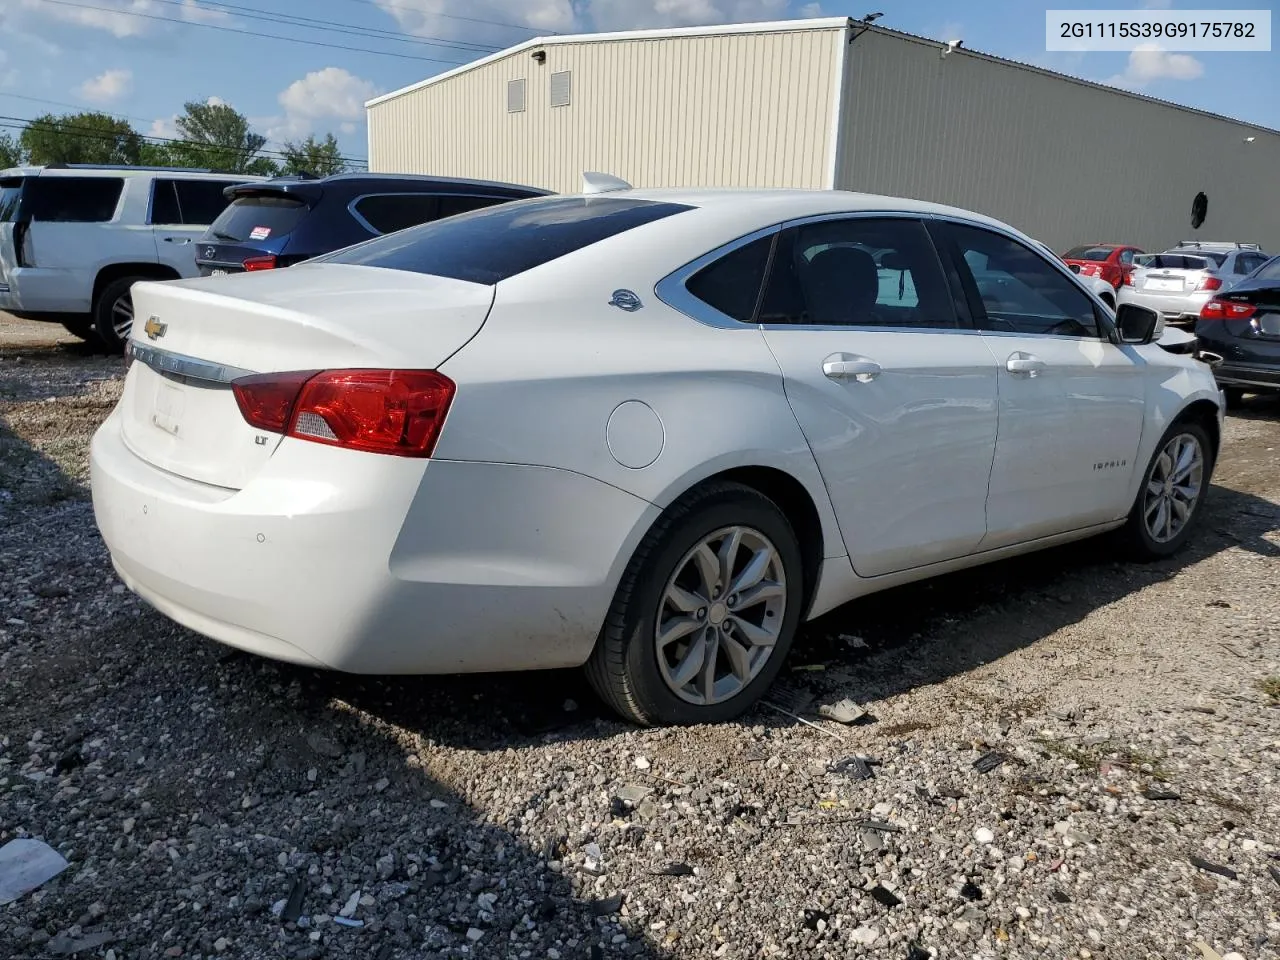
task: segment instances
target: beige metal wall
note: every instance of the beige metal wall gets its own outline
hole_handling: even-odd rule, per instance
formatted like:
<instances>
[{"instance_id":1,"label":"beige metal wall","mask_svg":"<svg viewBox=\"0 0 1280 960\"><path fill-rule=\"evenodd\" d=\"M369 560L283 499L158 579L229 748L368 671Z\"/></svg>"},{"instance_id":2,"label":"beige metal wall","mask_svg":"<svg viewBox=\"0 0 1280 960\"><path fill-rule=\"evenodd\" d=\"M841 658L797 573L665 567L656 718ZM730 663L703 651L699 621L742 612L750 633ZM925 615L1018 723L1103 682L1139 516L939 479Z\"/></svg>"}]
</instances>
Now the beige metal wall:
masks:
<instances>
[{"instance_id":1,"label":"beige metal wall","mask_svg":"<svg viewBox=\"0 0 1280 960\"><path fill-rule=\"evenodd\" d=\"M845 189L904 196L957 205L1005 220L1061 251L1076 243L1096 241L1131 242L1154 251L1188 238L1253 241L1280 252L1280 135L1084 84L962 51L941 59L938 45L875 31L857 36L849 50L836 185ZM1199 231L1190 228L1191 201L1200 190L1208 196L1208 217Z\"/></svg>"},{"instance_id":2,"label":"beige metal wall","mask_svg":"<svg viewBox=\"0 0 1280 960\"><path fill-rule=\"evenodd\" d=\"M821 29L545 45L546 63L538 65L526 50L369 107L370 170L456 176L521 182L561 192L577 192L584 169L614 174L638 186L829 186L830 165L828 136L832 124L841 29ZM550 74L565 70L572 71L571 105L550 107ZM527 77L525 113L507 113L507 80Z\"/></svg>"}]
</instances>

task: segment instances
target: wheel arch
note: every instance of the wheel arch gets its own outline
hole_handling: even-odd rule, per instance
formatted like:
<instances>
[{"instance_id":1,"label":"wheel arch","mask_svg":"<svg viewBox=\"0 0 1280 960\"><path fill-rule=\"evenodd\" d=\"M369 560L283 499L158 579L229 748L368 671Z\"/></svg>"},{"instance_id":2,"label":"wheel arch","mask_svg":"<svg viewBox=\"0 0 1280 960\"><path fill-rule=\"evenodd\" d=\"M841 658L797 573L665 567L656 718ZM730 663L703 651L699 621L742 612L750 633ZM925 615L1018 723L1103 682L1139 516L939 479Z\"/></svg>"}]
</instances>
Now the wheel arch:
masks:
<instances>
[{"instance_id":1,"label":"wheel arch","mask_svg":"<svg viewBox=\"0 0 1280 960\"><path fill-rule=\"evenodd\" d=\"M96 310L98 300L102 292L109 284L127 277L137 277L141 279L162 281L180 279L180 274L172 268L163 264L143 262L124 262L109 264L99 269L94 281L91 304L92 308Z\"/></svg>"},{"instance_id":2,"label":"wheel arch","mask_svg":"<svg viewBox=\"0 0 1280 960\"><path fill-rule=\"evenodd\" d=\"M1213 459L1216 464L1221 447L1221 430L1219 422L1219 405L1213 401L1204 398L1195 400L1181 410L1174 422L1192 422L1202 427L1208 435L1213 446Z\"/></svg>"}]
</instances>

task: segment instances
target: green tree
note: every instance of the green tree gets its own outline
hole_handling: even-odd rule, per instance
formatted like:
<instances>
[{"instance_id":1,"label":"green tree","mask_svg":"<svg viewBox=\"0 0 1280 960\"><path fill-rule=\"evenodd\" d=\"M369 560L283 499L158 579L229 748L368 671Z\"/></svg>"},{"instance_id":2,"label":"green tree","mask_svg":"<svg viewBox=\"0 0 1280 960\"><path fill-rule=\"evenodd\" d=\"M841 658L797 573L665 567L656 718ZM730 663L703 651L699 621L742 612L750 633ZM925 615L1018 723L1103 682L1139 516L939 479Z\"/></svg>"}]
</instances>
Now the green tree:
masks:
<instances>
[{"instance_id":1,"label":"green tree","mask_svg":"<svg viewBox=\"0 0 1280 960\"><path fill-rule=\"evenodd\" d=\"M328 133L322 141L311 135L301 142L285 142L282 151L285 157L282 167L282 172L288 174L309 173L323 177L344 172L348 169L348 165L341 155L337 141L333 134Z\"/></svg>"},{"instance_id":2,"label":"green tree","mask_svg":"<svg viewBox=\"0 0 1280 960\"><path fill-rule=\"evenodd\" d=\"M0 169L4 169L17 166L22 162L22 152L18 142L9 133L0 134Z\"/></svg>"},{"instance_id":3,"label":"green tree","mask_svg":"<svg viewBox=\"0 0 1280 960\"><path fill-rule=\"evenodd\" d=\"M19 145L28 162L37 165L55 163L138 164L145 142L128 122L96 111L59 116L45 114L30 122L23 130L19 139Z\"/></svg>"},{"instance_id":4,"label":"green tree","mask_svg":"<svg viewBox=\"0 0 1280 960\"><path fill-rule=\"evenodd\" d=\"M246 117L227 104L190 102L184 104L184 114L176 120L180 141L168 145L168 151L176 165L207 168L221 172L253 174L271 174L276 172L276 164L259 154L267 139L252 130Z\"/></svg>"}]
</instances>

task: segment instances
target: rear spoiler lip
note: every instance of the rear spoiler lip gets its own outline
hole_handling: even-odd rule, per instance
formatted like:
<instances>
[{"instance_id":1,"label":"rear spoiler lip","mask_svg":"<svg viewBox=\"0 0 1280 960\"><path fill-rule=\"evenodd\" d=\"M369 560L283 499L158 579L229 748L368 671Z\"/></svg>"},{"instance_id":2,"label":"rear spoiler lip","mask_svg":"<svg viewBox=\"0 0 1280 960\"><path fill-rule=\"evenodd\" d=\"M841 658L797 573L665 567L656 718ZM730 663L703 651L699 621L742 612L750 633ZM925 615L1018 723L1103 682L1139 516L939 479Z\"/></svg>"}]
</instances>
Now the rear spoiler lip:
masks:
<instances>
[{"instance_id":1,"label":"rear spoiler lip","mask_svg":"<svg viewBox=\"0 0 1280 960\"><path fill-rule=\"evenodd\" d=\"M323 188L314 183L300 181L287 183L251 182L234 184L224 189L222 194L230 201L250 196L275 195L292 197L312 204L323 196Z\"/></svg>"}]
</instances>

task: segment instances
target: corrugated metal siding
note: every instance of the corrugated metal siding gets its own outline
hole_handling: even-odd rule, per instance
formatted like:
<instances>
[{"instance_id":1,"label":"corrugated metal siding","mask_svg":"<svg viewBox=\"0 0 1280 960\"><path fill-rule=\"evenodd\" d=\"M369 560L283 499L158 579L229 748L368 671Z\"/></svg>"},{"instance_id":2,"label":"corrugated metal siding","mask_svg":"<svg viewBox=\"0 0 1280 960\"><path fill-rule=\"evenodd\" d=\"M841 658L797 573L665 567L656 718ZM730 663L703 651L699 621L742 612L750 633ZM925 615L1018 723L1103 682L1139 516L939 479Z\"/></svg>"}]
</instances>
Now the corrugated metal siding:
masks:
<instances>
[{"instance_id":1,"label":"corrugated metal siding","mask_svg":"<svg viewBox=\"0 0 1280 960\"><path fill-rule=\"evenodd\" d=\"M841 188L948 203L1002 219L1061 251L1076 243L1102 241L1130 242L1154 251L1188 238L1254 241L1273 251L1280 250L1280 136L961 52L940 60L938 46L871 31L856 39L850 49L836 183ZM1208 194L1208 218L1199 230L1190 229L1191 202L1199 190Z\"/></svg>"},{"instance_id":2,"label":"corrugated metal siding","mask_svg":"<svg viewBox=\"0 0 1280 960\"><path fill-rule=\"evenodd\" d=\"M820 188L829 182L828 152L838 48L844 33L828 27L823 29L548 45L546 62L540 65L525 51L369 107L370 163L373 171L459 176L520 182L562 192L578 191L584 169L616 174L637 186L786 186ZM571 105L551 108L550 76L559 71L572 71ZM506 109L506 83L528 77L525 113L509 114Z\"/></svg>"}]
</instances>

